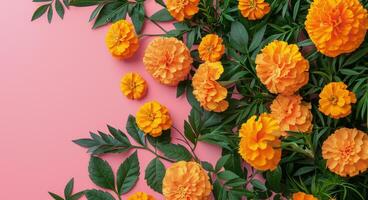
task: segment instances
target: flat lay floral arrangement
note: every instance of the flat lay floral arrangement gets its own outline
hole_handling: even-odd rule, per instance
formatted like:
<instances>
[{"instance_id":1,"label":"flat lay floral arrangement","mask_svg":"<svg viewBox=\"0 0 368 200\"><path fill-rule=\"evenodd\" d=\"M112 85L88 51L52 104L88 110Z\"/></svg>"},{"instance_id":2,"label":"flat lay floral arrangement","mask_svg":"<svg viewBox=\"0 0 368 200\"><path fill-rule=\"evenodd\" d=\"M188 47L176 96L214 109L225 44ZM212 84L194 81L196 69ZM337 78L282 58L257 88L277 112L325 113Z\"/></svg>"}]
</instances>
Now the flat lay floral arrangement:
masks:
<instances>
[{"instance_id":1,"label":"flat lay floral arrangement","mask_svg":"<svg viewBox=\"0 0 368 200\"><path fill-rule=\"evenodd\" d=\"M169 87L177 87L177 97L185 96L192 108L182 130L174 126L168 109L158 101L145 102L134 116L129 116L125 130L108 126L109 134L99 131L72 142L87 149L91 156L88 169L90 178L95 185L105 190L93 189L73 193L74 179L66 185L64 195L50 194L56 200L76 200L85 195L88 200L112 200L117 199L140 200L154 200L153 196L144 191L127 196L139 178L145 179L148 186L168 200L242 199L345 200L368 200L368 137L367 133L368 115L368 42L366 35L368 27L368 0L165 0L155 0L163 8L151 16L146 15L143 0L33 0L42 3L31 19L36 20L43 15L51 22L55 11L62 19L68 7L96 6L90 17L94 29L111 23L105 39L107 50L117 59L128 59L133 57L138 48L146 48L142 60L148 73L158 82ZM120 87L123 94L130 100L143 99L149 86L139 73L127 73L122 78ZM205 158L196 156L195 149L201 143L209 143L222 147L222 155L215 164L207 163ZM113 172L108 162L100 158L101 154L128 152L130 156L122 162L117 172ZM140 169L138 150L150 151L155 157L145 169ZM162 34L141 33L147 20L162 29ZM174 30L165 30L159 23L170 21L174 22ZM152 37L148 47L139 47L141 37ZM172 141L172 132L179 135L178 143ZM167 169L163 162L169 163Z\"/></svg>"}]
</instances>

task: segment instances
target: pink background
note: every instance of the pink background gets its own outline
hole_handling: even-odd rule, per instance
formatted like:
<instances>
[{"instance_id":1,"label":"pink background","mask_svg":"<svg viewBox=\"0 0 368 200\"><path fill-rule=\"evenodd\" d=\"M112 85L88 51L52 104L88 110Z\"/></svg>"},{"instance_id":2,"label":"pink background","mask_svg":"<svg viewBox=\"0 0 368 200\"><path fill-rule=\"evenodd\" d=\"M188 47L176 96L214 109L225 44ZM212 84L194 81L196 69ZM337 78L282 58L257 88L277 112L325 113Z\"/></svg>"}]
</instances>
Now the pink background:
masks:
<instances>
[{"instance_id":1,"label":"pink background","mask_svg":"<svg viewBox=\"0 0 368 200\"><path fill-rule=\"evenodd\" d=\"M0 150L1 154L0 163L0 200L46 200L52 198L48 196L47 191L63 194L63 189L66 183L71 177L75 178L76 191L95 187L88 177L87 168L89 157L85 150L70 142L71 140L88 136L88 132L99 130L106 131L106 123L124 130L125 124L128 114L135 114L139 106L150 100L157 100L168 107L173 118L175 126L181 129L190 109L185 98L175 99L176 88L161 85L154 81L144 69L142 62L144 48L152 38L144 38L141 42L141 47L135 57L127 61L116 60L110 55L105 47L104 40L106 27L91 31L91 24L87 23L89 15L93 8L72 8L66 12L65 18L62 22L54 12L54 21L50 26L44 17L36 22L30 22L31 15L39 5L28 0L15 0L4 2L0 13L1 37L0 57ZM130 71L137 71L149 82L149 92L147 97L141 101L129 101L121 93L119 88L121 75ZM163 199L161 195L150 190L146 185L144 178L144 168L154 156L142 151L138 151L141 163L141 176L139 182L132 192L141 191L147 191L159 199ZM219 149L201 143L197 152L203 160L214 161L219 153ZM125 153L103 157L109 160L115 171L123 159L129 154ZM149 15L160 8L155 5L153 0L147 0L146 10ZM144 33L162 33L153 24L146 24Z\"/></svg>"}]
</instances>

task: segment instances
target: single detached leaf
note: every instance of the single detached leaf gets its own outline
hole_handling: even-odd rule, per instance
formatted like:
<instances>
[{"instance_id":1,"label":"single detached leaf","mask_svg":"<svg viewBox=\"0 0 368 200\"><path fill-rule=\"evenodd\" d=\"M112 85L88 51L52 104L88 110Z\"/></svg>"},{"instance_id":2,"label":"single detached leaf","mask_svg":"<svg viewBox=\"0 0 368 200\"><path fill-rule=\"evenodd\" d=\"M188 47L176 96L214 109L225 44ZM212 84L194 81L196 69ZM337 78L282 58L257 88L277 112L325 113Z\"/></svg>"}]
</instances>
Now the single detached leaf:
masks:
<instances>
[{"instance_id":1,"label":"single detached leaf","mask_svg":"<svg viewBox=\"0 0 368 200\"><path fill-rule=\"evenodd\" d=\"M102 188L114 190L115 189L115 185L114 176L111 166L105 161L97 157L91 156L91 157L88 168L89 174L90 179L98 186L102 187Z\"/></svg>"},{"instance_id":2,"label":"single detached leaf","mask_svg":"<svg viewBox=\"0 0 368 200\"><path fill-rule=\"evenodd\" d=\"M134 186L138 180L140 173L140 169L139 162L137 154L137 150L121 164L118 170L117 175L117 183L118 193L121 195L126 193L130 191Z\"/></svg>"},{"instance_id":3,"label":"single detached leaf","mask_svg":"<svg viewBox=\"0 0 368 200\"><path fill-rule=\"evenodd\" d=\"M166 8L164 8L160 10L153 14L150 18L150 19L155 21L162 22L171 21L175 19L170 15L170 14Z\"/></svg>"},{"instance_id":4,"label":"single detached leaf","mask_svg":"<svg viewBox=\"0 0 368 200\"><path fill-rule=\"evenodd\" d=\"M65 198L70 197L73 191L74 183L74 178L72 178L67 184L64 189L64 194Z\"/></svg>"},{"instance_id":5,"label":"single detached leaf","mask_svg":"<svg viewBox=\"0 0 368 200\"><path fill-rule=\"evenodd\" d=\"M48 192L51 197L56 200L65 200L63 198L56 194L51 192Z\"/></svg>"},{"instance_id":6,"label":"single detached leaf","mask_svg":"<svg viewBox=\"0 0 368 200\"><path fill-rule=\"evenodd\" d=\"M142 145L145 145L145 141L144 139L145 135L144 134L138 127L136 123L135 117L131 115L129 115L126 125L126 129L129 135L137 142Z\"/></svg>"},{"instance_id":7,"label":"single detached leaf","mask_svg":"<svg viewBox=\"0 0 368 200\"><path fill-rule=\"evenodd\" d=\"M115 200L115 198L109 193L99 190L87 190L86 193L86 198L89 200Z\"/></svg>"},{"instance_id":8,"label":"single detached leaf","mask_svg":"<svg viewBox=\"0 0 368 200\"><path fill-rule=\"evenodd\" d=\"M247 30L245 29L244 25L237 21L236 21L231 24L230 39L231 40L234 47L235 48L240 51L243 52L244 52L247 50L249 37L248 34Z\"/></svg>"},{"instance_id":9,"label":"single detached leaf","mask_svg":"<svg viewBox=\"0 0 368 200\"><path fill-rule=\"evenodd\" d=\"M33 21L37 19L43 15L47 10L49 8L50 4L46 4L44 5L43 5L37 8L33 15L31 20Z\"/></svg>"},{"instance_id":10,"label":"single detached leaf","mask_svg":"<svg viewBox=\"0 0 368 200\"><path fill-rule=\"evenodd\" d=\"M182 161L180 160L189 161L192 159L192 155L191 154L183 145L179 144L163 144L165 145L160 145L158 146L159 150L163 152L167 158L177 161Z\"/></svg>"},{"instance_id":11,"label":"single detached leaf","mask_svg":"<svg viewBox=\"0 0 368 200\"><path fill-rule=\"evenodd\" d=\"M165 168L162 162L157 158L155 158L149 163L145 171L145 180L147 181L147 185L157 192L162 193L162 183L165 173Z\"/></svg>"},{"instance_id":12,"label":"single detached leaf","mask_svg":"<svg viewBox=\"0 0 368 200\"><path fill-rule=\"evenodd\" d=\"M62 20L64 17L64 15L65 11L63 6L61 2L59 1L61 0L56 0L55 3L55 8L57 13Z\"/></svg>"}]
</instances>

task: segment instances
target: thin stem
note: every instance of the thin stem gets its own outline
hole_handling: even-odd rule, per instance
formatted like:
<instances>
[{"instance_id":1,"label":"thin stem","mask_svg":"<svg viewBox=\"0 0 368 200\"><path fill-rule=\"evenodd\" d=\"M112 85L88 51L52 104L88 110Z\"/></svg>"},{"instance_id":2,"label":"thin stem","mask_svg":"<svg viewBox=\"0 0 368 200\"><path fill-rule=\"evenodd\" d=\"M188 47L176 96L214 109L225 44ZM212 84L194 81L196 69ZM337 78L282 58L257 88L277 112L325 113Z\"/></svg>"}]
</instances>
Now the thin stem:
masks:
<instances>
[{"instance_id":1,"label":"thin stem","mask_svg":"<svg viewBox=\"0 0 368 200\"><path fill-rule=\"evenodd\" d=\"M141 38L146 36L151 37L160 36L164 36L164 34L142 34L138 36L140 37L138 38Z\"/></svg>"},{"instance_id":2,"label":"thin stem","mask_svg":"<svg viewBox=\"0 0 368 200\"><path fill-rule=\"evenodd\" d=\"M116 190L115 188L114 192L118 198L118 200L122 200L120 195L119 194Z\"/></svg>"},{"instance_id":3,"label":"thin stem","mask_svg":"<svg viewBox=\"0 0 368 200\"><path fill-rule=\"evenodd\" d=\"M147 18L149 20L164 32L166 33L169 31L167 31L158 23L150 18L151 17L145 16L145 18Z\"/></svg>"},{"instance_id":4,"label":"thin stem","mask_svg":"<svg viewBox=\"0 0 368 200\"><path fill-rule=\"evenodd\" d=\"M158 154L154 151L151 149L147 147L137 146L132 146L133 148L142 149L150 152L159 158L165 160L169 162L174 163L175 161L162 156Z\"/></svg>"},{"instance_id":5,"label":"thin stem","mask_svg":"<svg viewBox=\"0 0 368 200\"><path fill-rule=\"evenodd\" d=\"M175 132L177 132L183 137L184 141L190 149L193 155L195 160L198 162L200 162L200 160L196 154L195 151L196 145L195 143L193 148L190 144L190 143L186 138L182 132L174 126L173 125L173 129L177 131Z\"/></svg>"}]
</instances>

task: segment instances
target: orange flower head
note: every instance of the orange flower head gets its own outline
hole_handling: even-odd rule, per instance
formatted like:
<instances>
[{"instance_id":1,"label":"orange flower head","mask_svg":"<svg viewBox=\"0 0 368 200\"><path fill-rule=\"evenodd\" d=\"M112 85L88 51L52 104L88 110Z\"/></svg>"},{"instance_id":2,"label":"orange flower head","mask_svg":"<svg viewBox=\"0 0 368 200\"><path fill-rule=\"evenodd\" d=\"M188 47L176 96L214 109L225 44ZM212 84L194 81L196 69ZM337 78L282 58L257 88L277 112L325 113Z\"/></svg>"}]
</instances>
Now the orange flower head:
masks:
<instances>
[{"instance_id":1,"label":"orange flower head","mask_svg":"<svg viewBox=\"0 0 368 200\"><path fill-rule=\"evenodd\" d=\"M154 197L143 192L137 192L132 195L128 197L128 200L155 200L155 198Z\"/></svg>"},{"instance_id":2,"label":"orange flower head","mask_svg":"<svg viewBox=\"0 0 368 200\"><path fill-rule=\"evenodd\" d=\"M278 95L271 105L271 113L272 117L278 121L282 131L287 131L304 132L309 133L312 129L312 118L311 107L310 103L303 102L301 96L297 95L286 96L284 95Z\"/></svg>"},{"instance_id":3,"label":"orange flower head","mask_svg":"<svg viewBox=\"0 0 368 200\"><path fill-rule=\"evenodd\" d=\"M190 200L188 199L197 200L210 200L212 187L207 174L197 162L191 162L180 161L167 168L163 181L163 194L165 199L174 200Z\"/></svg>"},{"instance_id":4,"label":"orange flower head","mask_svg":"<svg viewBox=\"0 0 368 200\"><path fill-rule=\"evenodd\" d=\"M167 108L159 103L155 101L151 101L146 103L142 106L141 107L137 113L136 117L136 121L138 126L145 134L149 134L153 137L157 137L161 135L163 130L167 130L171 128L172 124L172 122L171 117Z\"/></svg>"},{"instance_id":5,"label":"orange flower head","mask_svg":"<svg viewBox=\"0 0 368 200\"><path fill-rule=\"evenodd\" d=\"M356 50L364 40L366 32L368 28L368 16L367 11L361 4L359 0L314 0L309 10L305 24L306 29L311 39L319 51L326 56L335 57L344 53L350 53Z\"/></svg>"},{"instance_id":6,"label":"orange flower head","mask_svg":"<svg viewBox=\"0 0 368 200\"><path fill-rule=\"evenodd\" d=\"M322 146L322 155L325 160L327 160L326 164L329 170L341 176L349 176L351 177L357 175L361 172L367 171L368 165L368 135L362 131L357 129L341 128L337 130L325 140Z\"/></svg>"},{"instance_id":7,"label":"orange flower head","mask_svg":"<svg viewBox=\"0 0 368 200\"><path fill-rule=\"evenodd\" d=\"M243 159L253 167L259 170L274 170L277 166L280 161L281 157L281 144L280 137L283 133L280 129L278 122L274 119L268 114L263 114L258 117L252 116L246 123L242 124L241 128L239 131L239 135L241 138L239 146L239 152Z\"/></svg>"},{"instance_id":8,"label":"orange flower head","mask_svg":"<svg viewBox=\"0 0 368 200\"><path fill-rule=\"evenodd\" d=\"M294 193L292 196L292 200L318 200L317 198L310 194L308 194L301 192L296 192L298 193Z\"/></svg>"},{"instance_id":9,"label":"orange flower head","mask_svg":"<svg viewBox=\"0 0 368 200\"><path fill-rule=\"evenodd\" d=\"M294 93L307 83L309 79L309 63L302 55L299 51L298 46L294 44L289 45L283 41L273 41L262 49L261 53L257 55L256 60L256 69L257 75L261 81L268 89L271 93L278 94L290 95Z\"/></svg>"},{"instance_id":10,"label":"orange flower head","mask_svg":"<svg viewBox=\"0 0 368 200\"><path fill-rule=\"evenodd\" d=\"M123 76L123 77L121 80L121 90L124 95L129 99L135 100L136 99L140 99L144 97L146 95L147 91L147 84L146 82L141 75L137 74L139 73L130 72Z\"/></svg>"},{"instance_id":11,"label":"orange flower head","mask_svg":"<svg viewBox=\"0 0 368 200\"><path fill-rule=\"evenodd\" d=\"M169 38L161 37L153 40L148 46L145 51L143 61L147 71L152 75L154 79L158 80L160 83L171 86L175 86L181 81L185 79L189 73L193 60L190 55L189 51L185 44L179 40L175 38Z\"/></svg>"},{"instance_id":12,"label":"orange flower head","mask_svg":"<svg viewBox=\"0 0 368 200\"><path fill-rule=\"evenodd\" d=\"M185 19L189 19L193 17L199 10L198 6L199 2L199 0L167 0L166 3L167 9L171 15L172 16L178 21L182 21Z\"/></svg>"},{"instance_id":13,"label":"orange flower head","mask_svg":"<svg viewBox=\"0 0 368 200\"><path fill-rule=\"evenodd\" d=\"M320 98L319 103L319 110L326 115L336 119L342 118L348 116L351 112L351 108L352 104L356 103L357 99L354 93L347 90L347 85L346 85L342 82L332 82L328 84L324 86L324 87L319 95Z\"/></svg>"},{"instance_id":14,"label":"orange flower head","mask_svg":"<svg viewBox=\"0 0 368 200\"><path fill-rule=\"evenodd\" d=\"M135 32L133 25L129 22L125 20L120 20L111 25L107 33L105 40L106 45L110 52L113 56L118 58L125 59L130 57L134 55L138 48L139 47L138 38Z\"/></svg>"},{"instance_id":15,"label":"orange flower head","mask_svg":"<svg viewBox=\"0 0 368 200\"><path fill-rule=\"evenodd\" d=\"M194 75L192 79L193 93L196 98L200 103L200 104L205 110L217 112L222 112L226 110L230 104L225 100L227 95L227 89L220 85L217 81L220 77L224 70L222 65L220 62L216 62L212 63L208 62L207 63L201 64Z\"/></svg>"},{"instance_id":16,"label":"orange flower head","mask_svg":"<svg viewBox=\"0 0 368 200\"><path fill-rule=\"evenodd\" d=\"M264 0L237 0L239 1L238 8L243 16L248 19L251 20L255 20L263 18L264 16L270 12L270 5Z\"/></svg>"},{"instance_id":17,"label":"orange flower head","mask_svg":"<svg viewBox=\"0 0 368 200\"><path fill-rule=\"evenodd\" d=\"M225 51L225 45L224 47L223 42L222 38L221 38L215 34L209 34L204 37L203 37L201 42L199 45L198 49L200 58L204 61L207 62L215 62L220 60Z\"/></svg>"}]
</instances>

